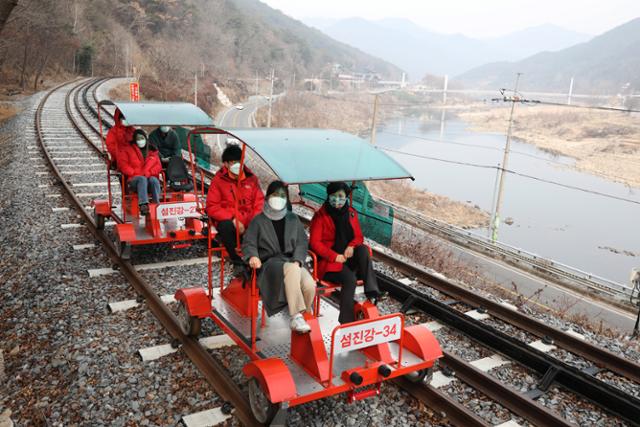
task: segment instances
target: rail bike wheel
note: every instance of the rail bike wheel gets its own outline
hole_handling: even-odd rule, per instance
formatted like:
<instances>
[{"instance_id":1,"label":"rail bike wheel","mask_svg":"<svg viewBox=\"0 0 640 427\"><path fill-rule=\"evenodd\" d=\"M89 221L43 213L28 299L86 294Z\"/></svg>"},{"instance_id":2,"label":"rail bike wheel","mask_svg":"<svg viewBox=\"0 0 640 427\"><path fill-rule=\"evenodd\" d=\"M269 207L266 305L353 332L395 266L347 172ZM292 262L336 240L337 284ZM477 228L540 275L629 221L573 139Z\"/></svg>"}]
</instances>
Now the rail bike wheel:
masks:
<instances>
[{"instance_id":1,"label":"rail bike wheel","mask_svg":"<svg viewBox=\"0 0 640 427\"><path fill-rule=\"evenodd\" d=\"M424 381L430 382L433 377L433 370L430 368L425 368L405 375L404 377L408 380L413 383L420 383Z\"/></svg>"},{"instance_id":2,"label":"rail bike wheel","mask_svg":"<svg viewBox=\"0 0 640 427\"><path fill-rule=\"evenodd\" d=\"M251 378L249 382L249 401L252 412L257 421L262 424L269 424L276 415L280 408L280 404L275 404L270 401L255 378Z\"/></svg>"},{"instance_id":3,"label":"rail bike wheel","mask_svg":"<svg viewBox=\"0 0 640 427\"><path fill-rule=\"evenodd\" d=\"M196 337L200 334L201 326L201 319L195 316L191 316L189 313L185 303L182 301L180 301L178 307L178 315L177 315L182 332L186 335L192 337Z\"/></svg>"}]
</instances>

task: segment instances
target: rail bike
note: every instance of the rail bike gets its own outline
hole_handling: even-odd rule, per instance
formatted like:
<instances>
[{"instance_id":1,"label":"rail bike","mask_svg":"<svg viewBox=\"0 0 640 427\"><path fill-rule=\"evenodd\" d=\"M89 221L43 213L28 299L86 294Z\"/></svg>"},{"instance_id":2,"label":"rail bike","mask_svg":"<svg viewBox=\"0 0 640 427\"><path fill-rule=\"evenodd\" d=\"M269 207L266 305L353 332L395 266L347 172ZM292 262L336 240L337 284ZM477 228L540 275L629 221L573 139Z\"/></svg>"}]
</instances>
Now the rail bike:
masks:
<instances>
[{"instance_id":1,"label":"rail bike","mask_svg":"<svg viewBox=\"0 0 640 427\"><path fill-rule=\"evenodd\" d=\"M130 257L132 246L168 243L175 249L190 246L193 241L206 238L206 222L203 218L204 182L203 173L200 169L199 186L195 176L196 170L192 171L194 175L188 175L186 165L182 176L168 180L165 171L160 173L162 193L160 203L149 203L149 214L141 215L138 206L138 194L127 187L127 176L113 169L110 158L105 157L105 164L107 171L107 199L93 200L94 218L99 229L104 228L105 219L109 218L115 222L116 246L121 257L125 259ZM126 102L103 100L98 105L98 116L103 152L105 152L105 137L103 130L102 112L106 111L105 107L114 107L117 114L126 118L127 125L141 128L163 126L194 128L213 126L213 120L203 111L191 103L163 102ZM121 198L115 197L112 178L115 174L120 186ZM193 163L195 155L188 143L189 160Z\"/></svg>"},{"instance_id":2,"label":"rail bike","mask_svg":"<svg viewBox=\"0 0 640 427\"><path fill-rule=\"evenodd\" d=\"M178 315L184 334L198 336L202 319L210 319L226 333L251 359L242 369L249 381L249 400L254 417L261 423L270 423L276 416L282 424L288 408L342 393L351 402L380 394L382 383L396 377L404 376L414 381L421 381L429 375L434 364L443 355L439 343L430 331L422 325L406 325L403 313L380 314L376 305L361 297L354 300L355 323L338 324L338 308L329 295L339 289L339 285L321 280L316 276L316 256L309 251L309 268L317 284L313 312L304 315L312 330L308 333L302 334L290 330L287 311L266 318L256 280L259 271L251 270L250 278L237 276L226 281L224 251L214 243L215 232L210 225L212 231L208 233L208 281L206 286L180 289L174 295L179 304ZM265 162L278 178L289 186L334 181L352 182L411 178L410 173L388 156L358 137L338 131L306 129L246 129L229 131L213 128L192 130L198 134L226 135L239 141L242 147L241 165L245 162L249 152ZM221 256L219 262L220 272L213 272L214 256Z\"/></svg>"}]
</instances>

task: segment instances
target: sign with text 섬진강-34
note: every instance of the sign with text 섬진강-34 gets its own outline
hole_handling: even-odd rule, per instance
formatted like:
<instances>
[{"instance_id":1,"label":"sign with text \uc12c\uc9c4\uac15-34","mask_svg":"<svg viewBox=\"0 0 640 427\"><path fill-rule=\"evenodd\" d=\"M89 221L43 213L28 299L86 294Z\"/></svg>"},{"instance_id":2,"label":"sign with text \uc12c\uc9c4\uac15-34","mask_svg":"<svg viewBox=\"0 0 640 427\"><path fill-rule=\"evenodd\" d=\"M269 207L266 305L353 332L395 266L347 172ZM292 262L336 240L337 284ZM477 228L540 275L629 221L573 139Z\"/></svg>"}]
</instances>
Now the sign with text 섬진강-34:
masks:
<instances>
[{"instance_id":1,"label":"sign with text \uc12c\uc9c4\uac15-34","mask_svg":"<svg viewBox=\"0 0 640 427\"><path fill-rule=\"evenodd\" d=\"M343 353L383 343L395 341L400 339L402 334L402 318L399 316L395 316L372 321L343 327L335 334L334 354Z\"/></svg>"}]
</instances>

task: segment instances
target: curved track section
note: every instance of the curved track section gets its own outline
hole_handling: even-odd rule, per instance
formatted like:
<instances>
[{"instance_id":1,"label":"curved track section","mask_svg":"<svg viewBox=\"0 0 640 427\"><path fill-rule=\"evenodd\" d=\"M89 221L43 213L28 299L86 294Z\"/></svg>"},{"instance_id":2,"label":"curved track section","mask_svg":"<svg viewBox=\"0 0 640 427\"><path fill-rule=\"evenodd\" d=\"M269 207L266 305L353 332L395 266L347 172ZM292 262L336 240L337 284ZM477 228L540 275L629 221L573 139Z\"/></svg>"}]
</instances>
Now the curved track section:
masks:
<instances>
[{"instance_id":1,"label":"curved track section","mask_svg":"<svg viewBox=\"0 0 640 427\"><path fill-rule=\"evenodd\" d=\"M100 154L100 150L79 122L81 114L72 100L76 93L100 81L91 80L65 84L54 88L43 99L36 110L35 126L38 140L53 173L64 189L67 197L75 206L91 232L103 245L112 260L170 335L179 341L184 351L222 398L231 403L235 409L235 414L244 425L250 426L257 425L252 415L247 401L223 367L218 364L197 341L184 335L175 316L133 267L130 263L123 261L118 257L115 246L106 235L98 230L92 217L85 208L89 199L95 197L95 193L88 193L77 189L85 187L79 184L96 184L100 178L106 179L105 165Z\"/></svg>"}]
</instances>

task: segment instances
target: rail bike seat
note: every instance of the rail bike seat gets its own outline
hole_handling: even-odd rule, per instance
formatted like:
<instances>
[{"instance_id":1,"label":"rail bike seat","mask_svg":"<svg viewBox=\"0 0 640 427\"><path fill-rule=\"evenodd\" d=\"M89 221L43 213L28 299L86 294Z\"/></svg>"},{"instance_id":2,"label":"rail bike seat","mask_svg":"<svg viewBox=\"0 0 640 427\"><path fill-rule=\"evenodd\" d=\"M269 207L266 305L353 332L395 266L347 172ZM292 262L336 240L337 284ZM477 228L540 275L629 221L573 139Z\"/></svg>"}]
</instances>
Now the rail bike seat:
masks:
<instances>
[{"instance_id":1,"label":"rail bike seat","mask_svg":"<svg viewBox=\"0 0 640 427\"><path fill-rule=\"evenodd\" d=\"M182 192L193 191L193 184L183 159L177 155L170 158L170 159L165 172L166 180L170 188L174 191Z\"/></svg>"},{"instance_id":2,"label":"rail bike seat","mask_svg":"<svg viewBox=\"0 0 640 427\"><path fill-rule=\"evenodd\" d=\"M320 313L320 297L328 297L341 288L342 284L320 279L317 275L317 255L313 251L309 250L308 253L311 258L312 271L312 275L317 284L316 291L316 295L314 303L315 307L314 312L317 317ZM363 280L358 279L356 282L356 286L363 286L364 284ZM370 256L372 256L372 250L367 244L366 246Z\"/></svg>"},{"instance_id":3,"label":"rail bike seat","mask_svg":"<svg viewBox=\"0 0 640 427\"><path fill-rule=\"evenodd\" d=\"M327 297L329 295L341 287L341 284L321 279L317 275L317 256L312 250L308 250L308 254L311 258L312 275L314 279L318 285L317 290L324 293ZM365 283L362 280L358 279L356 283L357 286L361 286ZM370 256L372 256L372 249L367 245L363 245L366 246Z\"/></svg>"}]
</instances>

